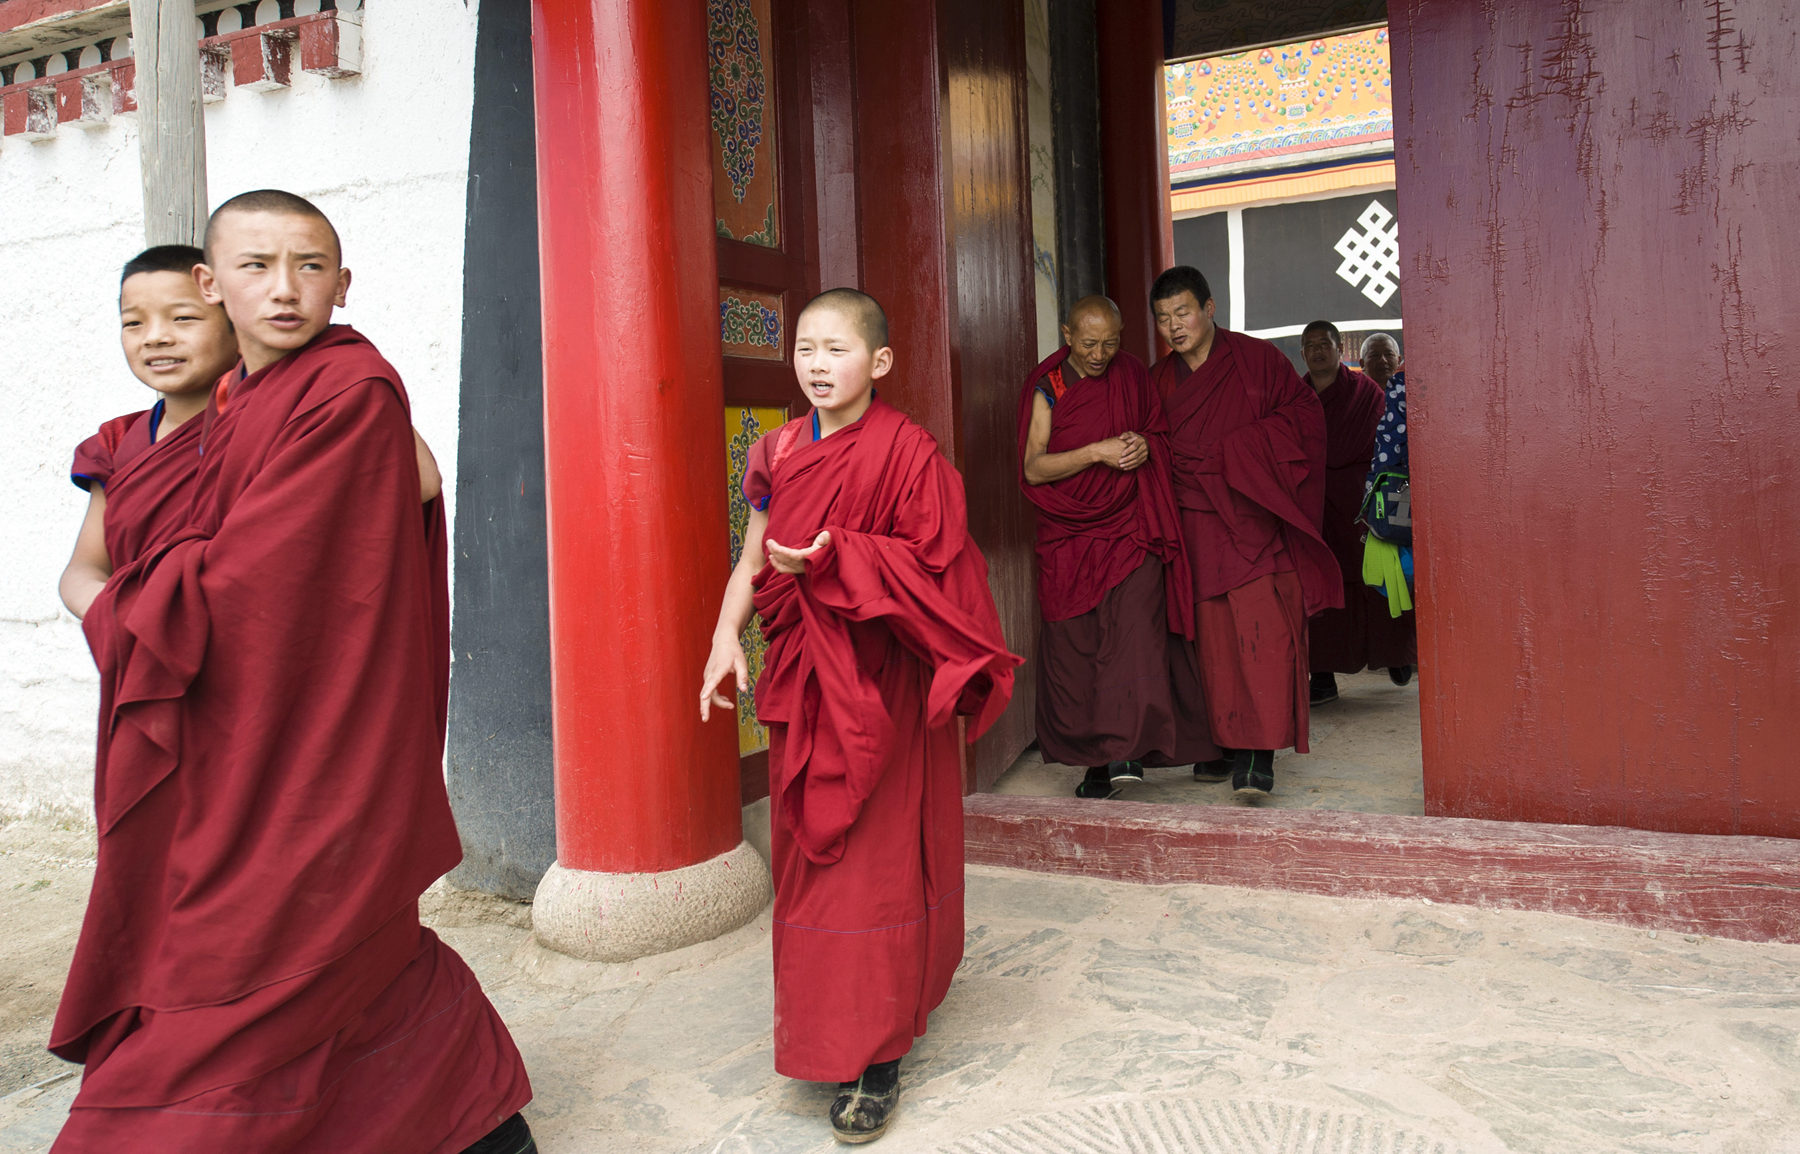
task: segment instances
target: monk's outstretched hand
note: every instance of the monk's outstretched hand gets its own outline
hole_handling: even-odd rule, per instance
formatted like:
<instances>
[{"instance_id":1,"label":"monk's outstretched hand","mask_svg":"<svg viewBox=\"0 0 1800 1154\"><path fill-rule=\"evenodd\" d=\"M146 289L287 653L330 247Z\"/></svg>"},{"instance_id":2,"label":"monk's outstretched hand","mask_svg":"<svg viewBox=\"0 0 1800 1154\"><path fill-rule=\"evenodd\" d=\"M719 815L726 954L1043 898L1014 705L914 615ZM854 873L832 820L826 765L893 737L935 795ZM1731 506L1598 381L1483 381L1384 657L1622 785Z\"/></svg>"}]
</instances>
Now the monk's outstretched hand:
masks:
<instances>
[{"instance_id":1,"label":"monk's outstretched hand","mask_svg":"<svg viewBox=\"0 0 1800 1154\"><path fill-rule=\"evenodd\" d=\"M828 531L820 531L810 547L803 549L794 549L770 540L764 543L771 565L779 572L797 576L804 572L808 560L821 549L830 544L830 536Z\"/></svg>"},{"instance_id":2,"label":"monk's outstretched hand","mask_svg":"<svg viewBox=\"0 0 1800 1154\"><path fill-rule=\"evenodd\" d=\"M703 722L710 720L712 706L735 710L735 703L720 692L719 688L727 675L732 675L737 693L742 694L748 681L747 659L741 644L736 637L716 638L706 665L700 697L700 714Z\"/></svg>"}]
</instances>

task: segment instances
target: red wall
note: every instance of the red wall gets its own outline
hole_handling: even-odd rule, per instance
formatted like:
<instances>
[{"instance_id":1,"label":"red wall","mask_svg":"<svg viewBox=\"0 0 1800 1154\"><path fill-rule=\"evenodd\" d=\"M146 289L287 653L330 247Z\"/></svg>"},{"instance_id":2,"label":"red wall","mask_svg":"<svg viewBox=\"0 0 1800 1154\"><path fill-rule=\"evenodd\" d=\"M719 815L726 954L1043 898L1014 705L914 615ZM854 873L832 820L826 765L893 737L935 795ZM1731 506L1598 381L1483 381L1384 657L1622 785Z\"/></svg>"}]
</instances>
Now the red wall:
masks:
<instances>
[{"instance_id":1,"label":"red wall","mask_svg":"<svg viewBox=\"0 0 1800 1154\"><path fill-rule=\"evenodd\" d=\"M1800 449L1800 391L1782 350L1800 328L1800 224L1794 211L1800 179L1800 79L1787 54L1799 4L1645 4L1634 0L1397 0L1391 8L1410 428L1420 524L1421 680L1428 813L1700 832L1800 835L1800 744L1789 728L1800 713L1800 501L1793 464Z\"/></svg>"}]
</instances>

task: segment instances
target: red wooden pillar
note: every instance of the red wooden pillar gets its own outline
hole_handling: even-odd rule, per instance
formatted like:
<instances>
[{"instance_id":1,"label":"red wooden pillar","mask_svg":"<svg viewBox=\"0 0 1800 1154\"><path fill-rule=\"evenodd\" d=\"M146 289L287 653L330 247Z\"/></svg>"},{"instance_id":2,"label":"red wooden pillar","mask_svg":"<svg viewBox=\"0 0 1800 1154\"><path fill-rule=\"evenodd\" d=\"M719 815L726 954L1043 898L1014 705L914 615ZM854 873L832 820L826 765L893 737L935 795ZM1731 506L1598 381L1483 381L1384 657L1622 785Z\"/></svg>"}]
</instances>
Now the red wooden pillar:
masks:
<instances>
[{"instance_id":1,"label":"red wooden pillar","mask_svg":"<svg viewBox=\"0 0 1800 1154\"><path fill-rule=\"evenodd\" d=\"M1153 277L1174 263L1164 106L1162 3L1158 0L1114 0L1099 7L1097 41L1105 271L1108 292L1124 314L1121 347L1150 363L1158 348L1148 294Z\"/></svg>"},{"instance_id":2,"label":"red wooden pillar","mask_svg":"<svg viewBox=\"0 0 1800 1154\"><path fill-rule=\"evenodd\" d=\"M754 850L742 841L734 730L699 722L697 690L726 573L723 402L709 144L705 6L700 0L533 0L553 710L558 860L538 888L533 925L544 944L581 956L615 961L701 941L748 921L768 898L767 874Z\"/></svg>"}]
</instances>

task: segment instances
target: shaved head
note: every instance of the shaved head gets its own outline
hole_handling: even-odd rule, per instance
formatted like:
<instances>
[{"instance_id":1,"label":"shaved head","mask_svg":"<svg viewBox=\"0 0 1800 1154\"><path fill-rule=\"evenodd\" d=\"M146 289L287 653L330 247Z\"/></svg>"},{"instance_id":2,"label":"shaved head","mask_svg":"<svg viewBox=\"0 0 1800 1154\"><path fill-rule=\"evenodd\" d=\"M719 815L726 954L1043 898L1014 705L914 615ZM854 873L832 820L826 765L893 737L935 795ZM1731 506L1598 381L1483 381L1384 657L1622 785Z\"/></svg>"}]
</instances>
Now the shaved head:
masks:
<instances>
[{"instance_id":1,"label":"shaved head","mask_svg":"<svg viewBox=\"0 0 1800 1154\"><path fill-rule=\"evenodd\" d=\"M1397 355L1398 351L1398 344L1392 336L1382 331L1371 335L1362 342L1360 353L1361 359L1368 359L1372 346L1382 342Z\"/></svg>"},{"instance_id":2,"label":"shaved head","mask_svg":"<svg viewBox=\"0 0 1800 1154\"><path fill-rule=\"evenodd\" d=\"M206 263L213 263L214 239L221 218L234 213L270 213L313 218L323 222L330 233L339 263L342 263L342 245L336 230L326 215L310 201L293 193L275 189L262 189L239 194L220 205L209 217L204 240Z\"/></svg>"},{"instance_id":3,"label":"shaved head","mask_svg":"<svg viewBox=\"0 0 1800 1154\"><path fill-rule=\"evenodd\" d=\"M1073 304L1064 323L1071 330L1078 329L1084 319L1090 316L1099 317L1122 328L1123 324L1122 314L1116 303L1104 295L1094 294L1082 298Z\"/></svg>"},{"instance_id":4,"label":"shaved head","mask_svg":"<svg viewBox=\"0 0 1800 1154\"><path fill-rule=\"evenodd\" d=\"M852 288L841 287L828 290L816 296L803 307L795 322L796 329L801 319L816 309L830 309L848 318L871 352L888 346L889 337L887 316L881 306L872 296Z\"/></svg>"}]
</instances>

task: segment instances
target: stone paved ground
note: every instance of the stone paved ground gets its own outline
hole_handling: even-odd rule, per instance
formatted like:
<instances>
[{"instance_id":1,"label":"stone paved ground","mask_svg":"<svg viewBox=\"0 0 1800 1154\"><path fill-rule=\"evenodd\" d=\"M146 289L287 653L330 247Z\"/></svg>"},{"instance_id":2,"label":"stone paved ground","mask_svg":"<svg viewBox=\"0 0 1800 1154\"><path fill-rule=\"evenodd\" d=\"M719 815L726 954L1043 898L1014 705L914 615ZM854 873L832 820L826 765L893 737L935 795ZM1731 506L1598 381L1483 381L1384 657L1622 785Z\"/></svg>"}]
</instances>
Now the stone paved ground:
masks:
<instances>
[{"instance_id":1,"label":"stone paved ground","mask_svg":"<svg viewBox=\"0 0 1800 1154\"><path fill-rule=\"evenodd\" d=\"M905 1065L902 1111L879 1148L893 1154L1280 1152L1783 1154L1800 1150L1800 946L1752 944L1610 926L1565 917L1391 901L1354 901L1200 886L1149 887L979 868L970 872L967 957L949 998ZM724 939L665 957L619 966L584 965L540 950L530 940L521 907L446 891L429 896L429 920L470 959L519 1039L539 1096L528 1112L546 1154L823 1152L834 1149L823 1115L831 1090L778 1078L771 1069L768 916ZM86 888L87 834L17 823L0 829L0 1076L0 1154L45 1150L76 1087L53 1059L37 1058Z\"/></svg>"}]
</instances>

